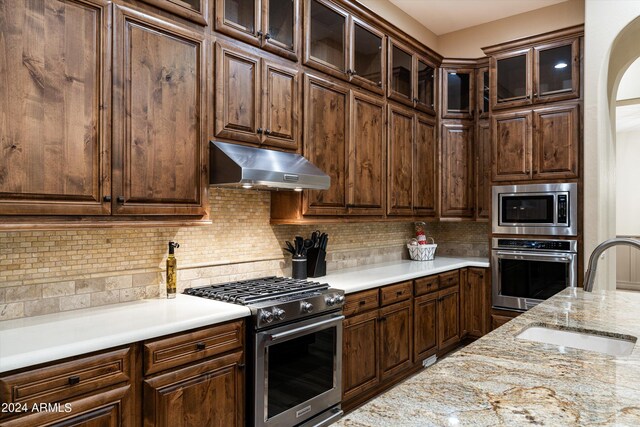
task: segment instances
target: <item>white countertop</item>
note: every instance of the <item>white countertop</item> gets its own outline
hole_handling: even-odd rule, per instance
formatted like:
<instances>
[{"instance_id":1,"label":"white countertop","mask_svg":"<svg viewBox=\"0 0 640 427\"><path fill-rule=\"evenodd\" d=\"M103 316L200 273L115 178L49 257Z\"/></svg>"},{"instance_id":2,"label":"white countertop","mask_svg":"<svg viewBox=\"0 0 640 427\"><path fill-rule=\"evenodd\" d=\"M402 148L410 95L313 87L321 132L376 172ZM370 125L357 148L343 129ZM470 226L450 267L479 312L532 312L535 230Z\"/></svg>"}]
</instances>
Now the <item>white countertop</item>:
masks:
<instances>
[{"instance_id":1,"label":"white countertop","mask_svg":"<svg viewBox=\"0 0 640 427\"><path fill-rule=\"evenodd\" d=\"M432 261L416 261L406 260L360 266L341 270L313 280L325 282L334 288L344 290L347 294L374 288L390 284L457 269L468 267L474 267L489 268L489 258L475 257L437 257Z\"/></svg>"},{"instance_id":2,"label":"white countertop","mask_svg":"<svg viewBox=\"0 0 640 427\"><path fill-rule=\"evenodd\" d=\"M0 322L0 373L25 367L135 342L244 317L249 315L250 311L247 307L184 295L177 295L177 299L152 299L65 312Z\"/></svg>"},{"instance_id":3,"label":"white countertop","mask_svg":"<svg viewBox=\"0 0 640 427\"><path fill-rule=\"evenodd\" d=\"M8 371L132 343L249 316L251 311L246 307L179 294L175 300L152 299L5 321L0 322L0 372ZM314 280L328 283L332 287L351 293L464 267L490 267L487 258L470 258L437 257L434 261L397 261L345 269Z\"/></svg>"}]
</instances>

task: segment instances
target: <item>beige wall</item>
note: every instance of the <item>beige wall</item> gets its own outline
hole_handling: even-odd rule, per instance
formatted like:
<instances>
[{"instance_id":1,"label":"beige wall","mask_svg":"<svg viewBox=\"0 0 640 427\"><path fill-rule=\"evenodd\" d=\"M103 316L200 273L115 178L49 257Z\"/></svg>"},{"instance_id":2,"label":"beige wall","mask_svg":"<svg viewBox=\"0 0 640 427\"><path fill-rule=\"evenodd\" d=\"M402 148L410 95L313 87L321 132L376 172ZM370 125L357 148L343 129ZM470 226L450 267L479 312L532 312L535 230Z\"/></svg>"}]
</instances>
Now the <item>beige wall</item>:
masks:
<instances>
[{"instance_id":1,"label":"beige wall","mask_svg":"<svg viewBox=\"0 0 640 427\"><path fill-rule=\"evenodd\" d=\"M638 192L638 183L640 183L640 168L637 166L640 159L640 131L616 133L616 235L640 236L640 196Z\"/></svg>"},{"instance_id":2,"label":"beige wall","mask_svg":"<svg viewBox=\"0 0 640 427\"><path fill-rule=\"evenodd\" d=\"M438 45L438 52L445 57L454 58L476 58L485 56L481 48L507 41L551 31L584 23L584 0L569 0L569 1L483 24L439 36L437 41Z\"/></svg>"},{"instance_id":3,"label":"beige wall","mask_svg":"<svg viewBox=\"0 0 640 427\"><path fill-rule=\"evenodd\" d=\"M396 26L419 41L426 45L433 50L439 53L438 44L438 37L432 32L417 21L405 12L387 0L354 0L372 11Z\"/></svg>"}]
</instances>

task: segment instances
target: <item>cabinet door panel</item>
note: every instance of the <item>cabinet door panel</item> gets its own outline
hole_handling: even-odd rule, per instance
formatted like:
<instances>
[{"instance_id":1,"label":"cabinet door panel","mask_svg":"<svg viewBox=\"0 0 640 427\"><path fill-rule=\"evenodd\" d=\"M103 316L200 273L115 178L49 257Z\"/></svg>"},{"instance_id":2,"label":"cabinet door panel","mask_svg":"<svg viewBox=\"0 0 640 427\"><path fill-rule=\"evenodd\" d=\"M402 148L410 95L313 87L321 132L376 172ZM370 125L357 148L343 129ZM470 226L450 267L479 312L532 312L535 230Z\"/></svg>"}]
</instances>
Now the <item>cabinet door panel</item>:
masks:
<instances>
[{"instance_id":1,"label":"cabinet door panel","mask_svg":"<svg viewBox=\"0 0 640 427\"><path fill-rule=\"evenodd\" d=\"M305 26L305 51L304 63L332 75L345 79L349 78L346 73L347 67L347 28L348 16L347 12L339 8L332 3L325 0L305 0Z\"/></svg>"},{"instance_id":2,"label":"cabinet door panel","mask_svg":"<svg viewBox=\"0 0 640 427\"><path fill-rule=\"evenodd\" d=\"M265 92L263 96L264 133L265 135L264 144L293 150L297 150L300 137L299 114L300 110L299 83L297 70L263 60L263 85Z\"/></svg>"},{"instance_id":3,"label":"cabinet door panel","mask_svg":"<svg viewBox=\"0 0 640 427\"><path fill-rule=\"evenodd\" d=\"M436 353L438 348L437 329L437 315L438 293L434 292L429 294L419 297L414 300L414 363L418 363L422 360Z\"/></svg>"},{"instance_id":4,"label":"cabinet door panel","mask_svg":"<svg viewBox=\"0 0 640 427\"><path fill-rule=\"evenodd\" d=\"M456 344L460 341L460 326L459 322L460 318L459 305L459 287L455 286L439 292L438 307L438 346L439 350L449 348Z\"/></svg>"},{"instance_id":5,"label":"cabinet door panel","mask_svg":"<svg viewBox=\"0 0 640 427\"><path fill-rule=\"evenodd\" d=\"M260 143L260 135L256 132L261 122L260 111L260 89L259 85L260 73L260 61L258 57L238 49L216 42L216 101L215 132L216 136L244 142Z\"/></svg>"},{"instance_id":6,"label":"cabinet door panel","mask_svg":"<svg viewBox=\"0 0 640 427\"><path fill-rule=\"evenodd\" d=\"M532 125L532 115L531 110L511 113L493 114L491 119L492 123L492 175L493 181L528 180L531 176Z\"/></svg>"},{"instance_id":7,"label":"cabinet door panel","mask_svg":"<svg viewBox=\"0 0 640 427\"><path fill-rule=\"evenodd\" d=\"M348 188L348 203L350 207L350 213L366 215L381 215L385 212L383 206L384 194L384 165L383 156L386 145L385 140L384 105L380 100L352 91L351 100L352 116L349 155Z\"/></svg>"},{"instance_id":8,"label":"cabinet door panel","mask_svg":"<svg viewBox=\"0 0 640 427\"><path fill-rule=\"evenodd\" d=\"M474 208L473 193L473 128L471 124L442 124L442 131L442 206L441 217L472 217Z\"/></svg>"},{"instance_id":9,"label":"cabinet door panel","mask_svg":"<svg viewBox=\"0 0 640 427\"><path fill-rule=\"evenodd\" d=\"M349 90L341 85L307 75L305 81L304 152L309 161L329 175L331 179L331 185L329 189L324 191L310 190L304 192L303 214L308 215L319 214L338 215L347 213L346 176L346 151L349 143L348 136Z\"/></svg>"},{"instance_id":10,"label":"cabinet door panel","mask_svg":"<svg viewBox=\"0 0 640 427\"><path fill-rule=\"evenodd\" d=\"M531 84L532 80L532 49L522 49L520 50L495 55L491 57L490 89L491 103L491 107L493 110L518 106L531 105L532 101L532 88Z\"/></svg>"},{"instance_id":11,"label":"cabinet door panel","mask_svg":"<svg viewBox=\"0 0 640 427\"><path fill-rule=\"evenodd\" d=\"M580 61L579 48L579 38L567 41L561 41L538 46L534 50L534 98L536 102L547 102L575 98L579 97Z\"/></svg>"},{"instance_id":12,"label":"cabinet door panel","mask_svg":"<svg viewBox=\"0 0 640 427\"><path fill-rule=\"evenodd\" d=\"M390 377L411 367L412 363L412 343L413 339L412 320L412 305L410 300L385 307L380 310L380 368L381 382Z\"/></svg>"},{"instance_id":13,"label":"cabinet door panel","mask_svg":"<svg viewBox=\"0 0 640 427\"><path fill-rule=\"evenodd\" d=\"M472 119L474 112L474 77L475 69L448 68L442 68L442 118Z\"/></svg>"},{"instance_id":14,"label":"cabinet door panel","mask_svg":"<svg viewBox=\"0 0 640 427\"><path fill-rule=\"evenodd\" d=\"M299 31L301 27L300 10L300 0L262 0L263 39L262 44L263 48L297 62L299 47Z\"/></svg>"},{"instance_id":15,"label":"cabinet door panel","mask_svg":"<svg viewBox=\"0 0 640 427\"><path fill-rule=\"evenodd\" d=\"M386 44L384 34L375 29L357 18L353 18L353 23L351 27L351 41L352 45L351 54L351 81L363 87L380 94L384 94L385 84L385 60Z\"/></svg>"},{"instance_id":16,"label":"cabinet door panel","mask_svg":"<svg viewBox=\"0 0 640 427\"><path fill-rule=\"evenodd\" d=\"M260 39L258 32L260 29L260 0L215 0L216 5L215 10L215 30L256 46L260 45Z\"/></svg>"},{"instance_id":17,"label":"cabinet door panel","mask_svg":"<svg viewBox=\"0 0 640 427\"><path fill-rule=\"evenodd\" d=\"M388 81L387 85L389 98L403 103L413 107L413 70L414 64L412 51L407 47L389 38L388 49Z\"/></svg>"},{"instance_id":18,"label":"cabinet door panel","mask_svg":"<svg viewBox=\"0 0 640 427\"><path fill-rule=\"evenodd\" d=\"M119 96L114 102L114 190L117 194L116 214L186 214L199 215L203 213L202 205L206 170L203 122L204 110L206 62L203 35L173 24L148 17L131 9L116 7L114 77L114 84Z\"/></svg>"},{"instance_id":19,"label":"cabinet door panel","mask_svg":"<svg viewBox=\"0 0 640 427\"><path fill-rule=\"evenodd\" d=\"M392 215L413 215L412 167L413 163L413 146L414 132L413 113L409 109L388 105L388 129L387 174L387 214Z\"/></svg>"},{"instance_id":20,"label":"cabinet door panel","mask_svg":"<svg viewBox=\"0 0 640 427\"><path fill-rule=\"evenodd\" d=\"M476 179L476 219L488 219L491 205L491 149L490 126L488 121L483 120L478 122L477 128L476 161L477 166L475 175Z\"/></svg>"},{"instance_id":21,"label":"cabinet door panel","mask_svg":"<svg viewBox=\"0 0 640 427\"><path fill-rule=\"evenodd\" d=\"M378 354L378 341L379 337L378 322L378 309L370 312L348 318L344 321L343 342L343 401L361 394L379 383L378 370L379 359Z\"/></svg>"},{"instance_id":22,"label":"cabinet door panel","mask_svg":"<svg viewBox=\"0 0 640 427\"><path fill-rule=\"evenodd\" d=\"M437 210L437 147L435 120L426 117L418 116L416 122L416 130L413 179L413 184L415 192L414 197L414 214L422 216L437 216Z\"/></svg>"},{"instance_id":23,"label":"cabinet door panel","mask_svg":"<svg viewBox=\"0 0 640 427\"><path fill-rule=\"evenodd\" d=\"M209 2L214 0L142 0L146 3L152 4L157 7L168 11L174 14L188 19L192 21L205 26L208 25L209 17Z\"/></svg>"},{"instance_id":24,"label":"cabinet door panel","mask_svg":"<svg viewBox=\"0 0 640 427\"><path fill-rule=\"evenodd\" d=\"M488 332L489 310L490 308L488 295L490 292L484 269L476 268L468 268L466 271L466 277L461 282L462 289L461 296L462 305L461 310L463 315L464 323L463 329L471 336L478 338L482 336Z\"/></svg>"},{"instance_id":25,"label":"cabinet door panel","mask_svg":"<svg viewBox=\"0 0 640 427\"><path fill-rule=\"evenodd\" d=\"M0 28L0 91L3 95L0 101L0 152L0 214L98 215L110 213L110 203L104 202L103 197L111 194L110 181L110 132L108 118L110 91L109 63L111 45L106 1L61 1L51 0L47 2L7 1L2 4L2 24Z\"/></svg>"},{"instance_id":26,"label":"cabinet door panel","mask_svg":"<svg viewBox=\"0 0 640 427\"><path fill-rule=\"evenodd\" d=\"M436 66L425 58L416 57L416 94L414 99L416 108L435 116L435 98Z\"/></svg>"},{"instance_id":27,"label":"cabinet door panel","mask_svg":"<svg viewBox=\"0 0 640 427\"><path fill-rule=\"evenodd\" d=\"M476 70L476 107L478 111L478 118L483 119L489 117L490 107L490 98L489 67L483 67Z\"/></svg>"},{"instance_id":28,"label":"cabinet door panel","mask_svg":"<svg viewBox=\"0 0 640 427\"><path fill-rule=\"evenodd\" d=\"M533 176L540 179L555 178L578 178L579 148L579 105L575 104L534 110L533 114L535 131L533 145Z\"/></svg>"},{"instance_id":29,"label":"cabinet door panel","mask_svg":"<svg viewBox=\"0 0 640 427\"><path fill-rule=\"evenodd\" d=\"M143 388L143 407L144 425L162 427L184 426L239 427L244 425L244 371L239 366L243 359L243 352L238 352L160 375L144 381Z\"/></svg>"}]
</instances>

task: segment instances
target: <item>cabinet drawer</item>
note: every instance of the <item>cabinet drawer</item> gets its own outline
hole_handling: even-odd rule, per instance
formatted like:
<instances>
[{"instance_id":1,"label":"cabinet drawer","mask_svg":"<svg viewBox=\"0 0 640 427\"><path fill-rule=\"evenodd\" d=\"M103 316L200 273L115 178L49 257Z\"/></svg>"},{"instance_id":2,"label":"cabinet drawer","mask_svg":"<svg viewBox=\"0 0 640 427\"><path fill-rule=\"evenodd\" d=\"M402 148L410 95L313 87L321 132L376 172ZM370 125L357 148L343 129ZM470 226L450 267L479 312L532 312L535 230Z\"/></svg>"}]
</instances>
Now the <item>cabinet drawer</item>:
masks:
<instances>
[{"instance_id":1,"label":"cabinet drawer","mask_svg":"<svg viewBox=\"0 0 640 427\"><path fill-rule=\"evenodd\" d=\"M238 321L189 332L179 334L171 337L144 342L144 373L147 375L219 354L242 347L244 334L244 321Z\"/></svg>"},{"instance_id":2,"label":"cabinet drawer","mask_svg":"<svg viewBox=\"0 0 640 427\"><path fill-rule=\"evenodd\" d=\"M414 287L415 287L414 291L416 296L423 295L434 291L438 289L439 285L439 275L435 275L416 279L414 281Z\"/></svg>"},{"instance_id":3,"label":"cabinet drawer","mask_svg":"<svg viewBox=\"0 0 640 427\"><path fill-rule=\"evenodd\" d=\"M385 306L397 302L406 300L410 298L412 294L412 287L413 283L410 281L401 283L385 287L380 290L380 294L381 306Z\"/></svg>"},{"instance_id":4,"label":"cabinet drawer","mask_svg":"<svg viewBox=\"0 0 640 427\"><path fill-rule=\"evenodd\" d=\"M56 402L121 383L129 382L131 374L131 347L125 348L52 365L0 378L0 393L3 397L2 401L8 403L27 403L29 407L34 403L45 403Z\"/></svg>"},{"instance_id":5,"label":"cabinet drawer","mask_svg":"<svg viewBox=\"0 0 640 427\"><path fill-rule=\"evenodd\" d=\"M439 285L440 289L441 289L457 285L459 285L459 270L445 273L439 275Z\"/></svg>"},{"instance_id":6,"label":"cabinet drawer","mask_svg":"<svg viewBox=\"0 0 640 427\"><path fill-rule=\"evenodd\" d=\"M378 289L374 289L361 292L355 294L347 295L345 304L343 308L343 313L345 316L349 316L369 310L377 308L379 304Z\"/></svg>"}]
</instances>

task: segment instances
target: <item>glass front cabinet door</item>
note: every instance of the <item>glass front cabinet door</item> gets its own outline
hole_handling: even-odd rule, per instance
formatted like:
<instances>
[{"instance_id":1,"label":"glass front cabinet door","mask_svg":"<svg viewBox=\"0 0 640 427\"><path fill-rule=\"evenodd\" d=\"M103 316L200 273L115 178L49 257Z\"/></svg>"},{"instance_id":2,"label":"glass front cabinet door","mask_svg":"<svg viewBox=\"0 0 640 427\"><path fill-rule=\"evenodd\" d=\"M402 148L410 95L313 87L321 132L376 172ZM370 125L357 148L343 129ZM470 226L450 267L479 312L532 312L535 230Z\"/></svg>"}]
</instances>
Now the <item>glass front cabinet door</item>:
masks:
<instances>
[{"instance_id":1,"label":"glass front cabinet door","mask_svg":"<svg viewBox=\"0 0 640 427\"><path fill-rule=\"evenodd\" d=\"M351 35L351 64L347 72L350 76L350 80L354 83L378 93L383 94L385 86L385 37L383 33L356 18L352 18Z\"/></svg>"},{"instance_id":2,"label":"glass front cabinet door","mask_svg":"<svg viewBox=\"0 0 640 427\"><path fill-rule=\"evenodd\" d=\"M491 60L492 67L494 71L491 76L491 96L493 109L505 108L528 105L532 104L531 93L531 55L532 57L531 49L524 49L516 51L500 54L493 56Z\"/></svg>"},{"instance_id":3,"label":"glass front cabinet door","mask_svg":"<svg viewBox=\"0 0 640 427\"><path fill-rule=\"evenodd\" d=\"M347 78L347 37L348 13L329 2L324 0L306 0L304 16L305 22L305 44L304 63L320 70L341 78Z\"/></svg>"},{"instance_id":4,"label":"glass front cabinet door","mask_svg":"<svg viewBox=\"0 0 640 427\"><path fill-rule=\"evenodd\" d=\"M473 98L474 90L474 69L458 68L442 68L442 73L443 77L442 82L443 87L442 108L442 118L448 118L469 119L473 118L474 110Z\"/></svg>"},{"instance_id":5,"label":"glass front cabinet door","mask_svg":"<svg viewBox=\"0 0 640 427\"><path fill-rule=\"evenodd\" d=\"M579 97L579 76L580 72L579 53L579 39L567 40L534 47L534 102L542 102L555 101Z\"/></svg>"},{"instance_id":6,"label":"glass front cabinet door","mask_svg":"<svg viewBox=\"0 0 640 427\"><path fill-rule=\"evenodd\" d=\"M215 23L216 30L245 42L293 60L297 60L299 50L298 46L300 22L300 0L216 0Z\"/></svg>"},{"instance_id":7,"label":"glass front cabinet door","mask_svg":"<svg viewBox=\"0 0 640 427\"><path fill-rule=\"evenodd\" d=\"M413 56L411 51L406 47L392 40L389 44L389 67L388 78L389 82L388 95L391 99L411 105L413 102Z\"/></svg>"},{"instance_id":8,"label":"glass front cabinet door","mask_svg":"<svg viewBox=\"0 0 640 427\"><path fill-rule=\"evenodd\" d=\"M482 67L477 69L476 74L476 101L478 113L478 118L483 119L489 117L490 106L489 71L488 67Z\"/></svg>"},{"instance_id":9,"label":"glass front cabinet door","mask_svg":"<svg viewBox=\"0 0 640 427\"><path fill-rule=\"evenodd\" d=\"M435 103L435 72L436 68L434 64L424 58L416 57L416 85L415 83L416 92L414 100L416 108L431 114L435 114L434 101Z\"/></svg>"}]
</instances>

